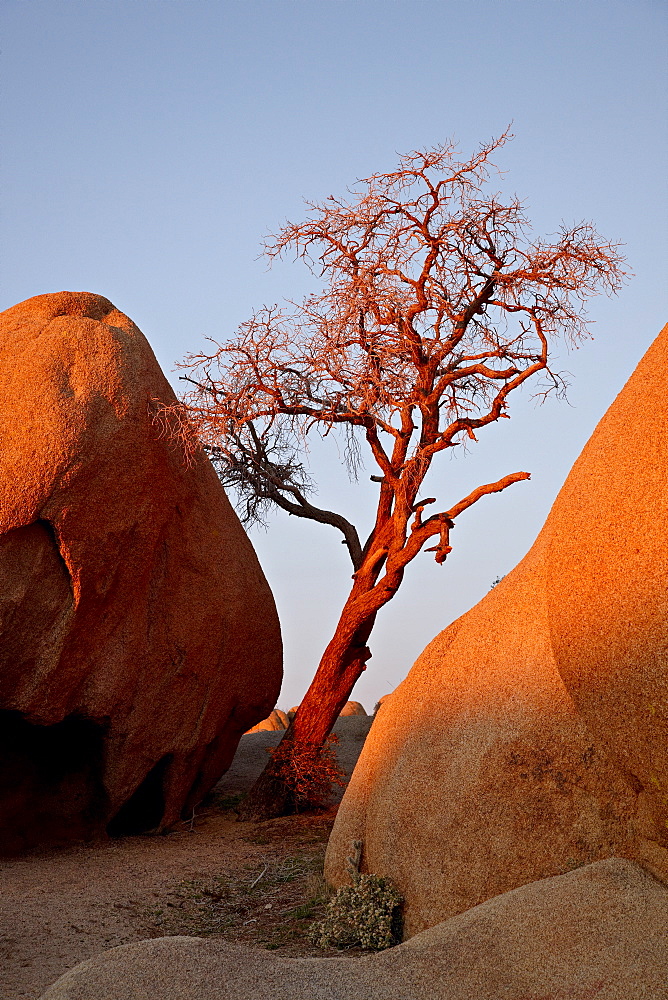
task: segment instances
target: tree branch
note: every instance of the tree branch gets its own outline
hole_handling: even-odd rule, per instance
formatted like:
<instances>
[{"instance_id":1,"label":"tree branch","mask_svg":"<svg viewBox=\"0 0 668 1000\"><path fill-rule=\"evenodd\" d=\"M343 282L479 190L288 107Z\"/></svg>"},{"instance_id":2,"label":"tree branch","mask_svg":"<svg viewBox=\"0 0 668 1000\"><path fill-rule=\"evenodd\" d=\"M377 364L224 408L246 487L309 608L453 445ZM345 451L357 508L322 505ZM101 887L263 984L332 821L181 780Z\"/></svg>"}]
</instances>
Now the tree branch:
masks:
<instances>
[{"instance_id":1,"label":"tree branch","mask_svg":"<svg viewBox=\"0 0 668 1000\"><path fill-rule=\"evenodd\" d=\"M354 525L341 515L334 512L318 508L307 501L302 497L299 503L293 503L283 496L276 490L271 499L289 514L310 519L318 522L332 525L342 532L355 572L359 569L362 563L362 549L357 530Z\"/></svg>"}]
</instances>

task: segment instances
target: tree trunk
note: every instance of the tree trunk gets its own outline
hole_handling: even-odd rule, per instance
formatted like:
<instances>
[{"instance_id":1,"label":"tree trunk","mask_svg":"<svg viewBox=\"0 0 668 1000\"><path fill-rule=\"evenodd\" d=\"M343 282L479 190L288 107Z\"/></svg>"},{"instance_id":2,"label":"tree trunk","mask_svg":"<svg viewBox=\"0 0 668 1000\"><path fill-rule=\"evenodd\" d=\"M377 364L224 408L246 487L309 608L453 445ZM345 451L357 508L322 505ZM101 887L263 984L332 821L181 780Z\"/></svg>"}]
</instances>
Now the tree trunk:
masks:
<instances>
[{"instance_id":1,"label":"tree trunk","mask_svg":"<svg viewBox=\"0 0 668 1000\"><path fill-rule=\"evenodd\" d=\"M281 742L281 747L287 742L297 745L306 744L318 750L322 748L365 665L371 654L366 644L375 622L375 613L356 628L345 608L335 634L324 653L312 682ZM239 819L260 821L291 813L296 809L292 790L276 773L271 760L239 807Z\"/></svg>"}]
</instances>

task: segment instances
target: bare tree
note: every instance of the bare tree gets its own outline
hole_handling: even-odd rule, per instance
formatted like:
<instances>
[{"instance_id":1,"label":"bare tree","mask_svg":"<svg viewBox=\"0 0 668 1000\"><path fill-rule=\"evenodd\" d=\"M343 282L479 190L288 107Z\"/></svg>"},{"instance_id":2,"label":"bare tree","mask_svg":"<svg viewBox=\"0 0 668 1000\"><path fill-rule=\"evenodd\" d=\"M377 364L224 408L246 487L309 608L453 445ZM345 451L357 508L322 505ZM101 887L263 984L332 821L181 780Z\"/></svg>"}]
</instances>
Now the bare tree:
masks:
<instances>
[{"instance_id":1,"label":"bare tree","mask_svg":"<svg viewBox=\"0 0 668 1000\"><path fill-rule=\"evenodd\" d=\"M625 276L618 244L603 242L588 222L562 229L550 240L533 240L521 202L490 191L491 155L511 137L507 132L464 161L453 142L400 157L398 169L361 180L346 198L308 204L308 220L286 226L264 245L270 259L292 250L322 281L321 290L286 309L262 308L240 327L235 338L184 361L190 389L184 398L184 436L192 428L212 459L224 484L236 490L244 520L262 519L271 506L330 525L342 533L353 567L352 585L335 630L309 688L283 740L318 754L371 654L367 644L378 612L398 591L407 565L427 546L441 564L451 550L450 533L458 517L481 498L530 477L528 472L513 472L446 506L418 494L436 456L476 438L478 430L506 416L510 393L541 375L539 395L564 389L561 377L550 368L550 348L558 335L575 342L587 333L585 303L599 288L615 293ZM363 444L377 466L378 497L374 526L364 542L348 518L312 503L313 486L302 458L309 434L343 431L348 464L353 473L360 465ZM242 813L247 818L268 818L291 809L290 790L271 761L247 798Z\"/></svg>"}]
</instances>

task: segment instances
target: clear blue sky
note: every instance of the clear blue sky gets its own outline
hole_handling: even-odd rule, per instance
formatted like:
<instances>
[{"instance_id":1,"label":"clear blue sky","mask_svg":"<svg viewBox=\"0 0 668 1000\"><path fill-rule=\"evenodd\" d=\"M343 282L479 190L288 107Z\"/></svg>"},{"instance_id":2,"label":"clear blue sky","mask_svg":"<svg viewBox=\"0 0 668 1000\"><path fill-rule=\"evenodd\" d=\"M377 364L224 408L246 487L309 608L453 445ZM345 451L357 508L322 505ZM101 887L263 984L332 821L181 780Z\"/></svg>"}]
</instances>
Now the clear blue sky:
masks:
<instances>
[{"instance_id":1,"label":"clear blue sky","mask_svg":"<svg viewBox=\"0 0 668 1000\"><path fill-rule=\"evenodd\" d=\"M5 0L2 13L1 309L43 292L65 289L95 291L108 297L143 329L170 378L175 360L201 347L205 336L228 337L255 306L302 294L307 282L302 265L285 262L269 272L258 256L262 235L302 216L302 199L342 194L356 178L394 167L397 154L456 135L467 152L513 123L516 140L500 154L505 189L525 199L536 230L547 235L563 221L593 220L606 237L623 241L635 277L615 300L597 299L591 309L595 339L560 359L573 376L569 404L551 402L537 409L527 396L510 407L513 419L486 431L468 456L443 462L429 489L451 503L477 484L516 470L532 471L532 480L482 502L458 521L453 553L440 568L425 554L409 569L402 591L380 616L372 642L374 656L354 695L368 707L398 683L433 636L485 594L494 578L511 570L531 545L561 484L591 431L666 319L666 96L667 9L661 0L273 0ZM284 630L286 679L279 704L286 709L301 698L331 632L349 584L350 569L337 531L277 513L268 530L251 534L275 595ZM313 457L322 488L318 498L367 527L372 497L365 480L353 488L346 484L334 450Z\"/></svg>"}]
</instances>

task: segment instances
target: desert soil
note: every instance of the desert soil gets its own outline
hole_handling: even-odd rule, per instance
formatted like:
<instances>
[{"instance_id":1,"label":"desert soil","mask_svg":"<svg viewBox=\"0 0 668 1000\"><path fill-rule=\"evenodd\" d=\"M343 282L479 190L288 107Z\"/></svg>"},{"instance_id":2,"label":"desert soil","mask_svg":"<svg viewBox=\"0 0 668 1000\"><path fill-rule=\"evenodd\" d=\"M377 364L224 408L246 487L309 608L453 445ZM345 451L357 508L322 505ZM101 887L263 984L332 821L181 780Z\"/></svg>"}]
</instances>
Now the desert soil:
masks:
<instances>
[{"instance_id":1,"label":"desert soil","mask_svg":"<svg viewBox=\"0 0 668 1000\"><path fill-rule=\"evenodd\" d=\"M35 851L16 857L0 859L0 999L5 1000L38 1000L45 988L71 967L101 951L147 938L178 934L212 936L267 949L286 957L342 954L315 949L305 937L309 924L323 912L329 893L322 877L325 848L338 807L260 823L238 823L234 810L240 788L247 787L266 760L265 743L278 741L276 734L259 734L243 738L234 766L194 817L167 834L151 834ZM344 739L345 769L349 776L368 729L367 722L356 740Z\"/></svg>"}]
</instances>

